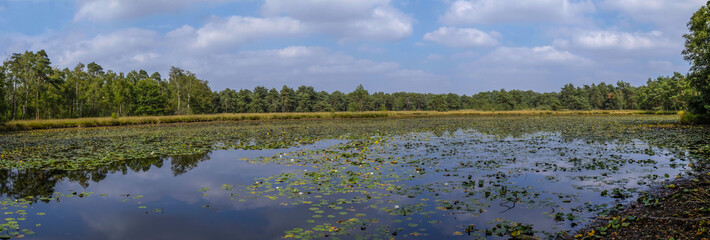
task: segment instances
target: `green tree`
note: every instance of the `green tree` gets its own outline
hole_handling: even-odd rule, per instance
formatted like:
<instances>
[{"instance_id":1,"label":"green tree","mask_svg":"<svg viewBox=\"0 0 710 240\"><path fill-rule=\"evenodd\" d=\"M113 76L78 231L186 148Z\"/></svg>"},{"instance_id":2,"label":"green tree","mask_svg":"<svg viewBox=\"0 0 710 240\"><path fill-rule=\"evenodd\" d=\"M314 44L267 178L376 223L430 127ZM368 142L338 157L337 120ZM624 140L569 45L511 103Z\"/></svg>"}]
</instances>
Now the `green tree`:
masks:
<instances>
[{"instance_id":1,"label":"green tree","mask_svg":"<svg viewBox=\"0 0 710 240\"><path fill-rule=\"evenodd\" d=\"M11 74L11 79L13 87L11 119L16 119L18 114L21 119L27 118L27 108L29 104L30 95L30 86L32 82L32 65L34 54L31 52L26 51L24 54L20 53L14 53L9 61L6 62L7 68ZM22 106L17 106L22 103Z\"/></svg>"},{"instance_id":2,"label":"green tree","mask_svg":"<svg viewBox=\"0 0 710 240\"><path fill-rule=\"evenodd\" d=\"M251 103L249 105L249 112L254 113L262 113L267 112L268 106L267 100L266 98L268 94L268 90L265 87L261 86L257 86L252 93L251 99L252 99Z\"/></svg>"},{"instance_id":3,"label":"green tree","mask_svg":"<svg viewBox=\"0 0 710 240\"><path fill-rule=\"evenodd\" d=\"M6 79L6 72L5 67L4 65L0 65L0 124L4 123L7 119L6 117L8 108L6 102L6 90L8 86Z\"/></svg>"},{"instance_id":4,"label":"green tree","mask_svg":"<svg viewBox=\"0 0 710 240\"><path fill-rule=\"evenodd\" d=\"M347 95L339 91L336 91L330 94L330 102L331 108L335 111L347 111L347 104L348 100L347 99Z\"/></svg>"},{"instance_id":5,"label":"green tree","mask_svg":"<svg viewBox=\"0 0 710 240\"><path fill-rule=\"evenodd\" d=\"M295 91L291 88L285 85L281 89L280 93L281 101L281 112L293 112L295 109L294 102L295 95Z\"/></svg>"},{"instance_id":6,"label":"green tree","mask_svg":"<svg viewBox=\"0 0 710 240\"><path fill-rule=\"evenodd\" d=\"M228 88L219 92L220 106L220 111L224 113L235 113L237 109L237 92Z\"/></svg>"},{"instance_id":7,"label":"green tree","mask_svg":"<svg viewBox=\"0 0 710 240\"><path fill-rule=\"evenodd\" d=\"M164 110L167 103L166 99L160 93L160 86L158 82L149 78L145 78L147 79L140 80L135 84L136 104L137 106L135 112L136 115L162 115Z\"/></svg>"},{"instance_id":8,"label":"green tree","mask_svg":"<svg viewBox=\"0 0 710 240\"><path fill-rule=\"evenodd\" d=\"M685 48L682 52L683 58L691 64L689 76L690 78L690 85L698 91L699 95L692 102L690 110L697 114L706 114L710 112L710 0L692 15L687 25L689 32L683 35L685 39Z\"/></svg>"},{"instance_id":9,"label":"green tree","mask_svg":"<svg viewBox=\"0 0 710 240\"><path fill-rule=\"evenodd\" d=\"M365 107L367 106L369 95L368 91L363 88L362 84L358 85L354 91L349 94L350 101L354 103L357 107L357 111L362 111L366 110Z\"/></svg>"},{"instance_id":10,"label":"green tree","mask_svg":"<svg viewBox=\"0 0 710 240\"><path fill-rule=\"evenodd\" d=\"M212 92L208 86L208 82L197 78L195 74L177 67L171 67L169 72L168 85L171 95L170 99L176 114L181 114L204 113L210 112L212 101ZM136 74L141 78L152 78L144 71L142 70ZM154 75L153 78L158 77Z\"/></svg>"},{"instance_id":11,"label":"green tree","mask_svg":"<svg viewBox=\"0 0 710 240\"><path fill-rule=\"evenodd\" d=\"M267 97L266 102L268 105L268 112L279 112L281 109L281 103L280 99L281 97L278 91L274 88L273 88L269 90Z\"/></svg>"},{"instance_id":12,"label":"green tree","mask_svg":"<svg viewBox=\"0 0 710 240\"><path fill-rule=\"evenodd\" d=\"M163 81L162 80L160 73L156 72L152 73L154 74L151 74L150 78L151 78L159 82Z\"/></svg>"},{"instance_id":13,"label":"green tree","mask_svg":"<svg viewBox=\"0 0 710 240\"><path fill-rule=\"evenodd\" d=\"M173 105L176 105L175 110L175 114L185 114L189 112L183 107L185 100L185 91L189 84L189 73L179 68L173 66L170 68L168 81L171 89L171 93L175 96L170 99L174 99ZM128 76L129 79L135 79L135 77Z\"/></svg>"},{"instance_id":14,"label":"green tree","mask_svg":"<svg viewBox=\"0 0 710 240\"><path fill-rule=\"evenodd\" d=\"M236 107L236 112L241 113L245 113L249 111L249 106L252 100L251 97L252 97L252 93L250 90L246 89L242 89L238 92L237 96Z\"/></svg>"},{"instance_id":15,"label":"green tree","mask_svg":"<svg viewBox=\"0 0 710 240\"><path fill-rule=\"evenodd\" d=\"M446 100L446 96L444 95L435 95L430 103L431 107L430 108L434 110L442 112L444 111L448 111L449 109L449 105Z\"/></svg>"},{"instance_id":16,"label":"green tree","mask_svg":"<svg viewBox=\"0 0 710 240\"><path fill-rule=\"evenodd\" d=\"M312 111L317 112L325 112L334 111L334 109L330 103L330 94L324 91L323 91L316 93L315 102L315 106L313 106Z\"/></svg>"},{"instance_id":17,"label":"green tree","mask_svg":"<svg viewBox=\"0 0 710 240\"><path fill-rule=\"evenodd\" d=\"M134 87L129 80L125 78L120 76L116 76L116 79L109 85L111 92L112 96L112 105L116 108L116 112L118 116L124 116L129 115L133 105Z\"/></svg>"},{"instance_id":18,"label":"green tree","mask_svg":"<svg viewBox=\"0 0 710 240\"><path fill-rule=\"evenodd\" d=\"M296 103L296 112L309 112L313 111L313 109L316 103L316 93L313 87L309 86L302 86L297 89L295 93Z\"/></svg>"}]
</instances>

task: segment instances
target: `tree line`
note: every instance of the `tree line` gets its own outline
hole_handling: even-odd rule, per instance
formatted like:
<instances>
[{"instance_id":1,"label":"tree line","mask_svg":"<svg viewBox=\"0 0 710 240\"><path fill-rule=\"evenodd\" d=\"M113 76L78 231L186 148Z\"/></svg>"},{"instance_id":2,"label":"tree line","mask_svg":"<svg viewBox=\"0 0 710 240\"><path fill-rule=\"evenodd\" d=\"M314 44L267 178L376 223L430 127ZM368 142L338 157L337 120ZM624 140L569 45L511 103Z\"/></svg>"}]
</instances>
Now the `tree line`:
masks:
<instances>
[{"instance_id":1,"label":"tree line","mask_svg":"<svg viewBox=\"0 0 710 240\"><path fill-rule=\"evenodd\" d=\"M686 110L698 116L710 116L710 50L710 0L703 6L694 13L687 24L689 31L683 35L686 45L681 55L692 65L687 76L680 73L648 80L645 85L636 87L622 81L612 84L603 83L578 86L566 84L557 92L540 93L532 91L512 90L501 90L482 92L471 95L410 93L406 92L387 93L377 92L371 94L360 85L351 93L317 91L311 86L300 86L295 89L284 85L280 90L260 86L250 89L211 91L207 81L197 78L194 73L172 66L166 79L156 72L149 75L145 70L131 71L125 74L107 70L93 62L86 65L80 63L72 69L53 68L46 51L15 53L0 66L0 122L18 119L40 119L121 116L187 114L289 112L431 110L442 111L466 109L485 110L515 110L528 109L559 110L563 109L578 110L602 109L607 110L637 109L642 110Z\"/></svg>"},{"instance_id":2,"label":"tree line","mask_svg":"<svg viewBox=\"0 0 710 240\"><path fill-rule=\"evenodd\" d=\"M604 83L576 86L570 83L563 86L559 92L540 93L532 91L512 90L508 91L504 89L477 93L472 95L411 93L407 92L386 93L382 92L371 93L360 85L350 93L317 91L311 86L300 86L294 89L285 85L280 89L258 86L252 89L212 91L206 80L199 79L194 73L172 66L166 79L157 72L150 74L143 70L131 71L125 74L107 70L93 62L85 65L80 63L71 69L67 68L62 69L51 67L51 61L44 50L14 54L0 66L0 120L75 118L88 117L229 113L316 112L341 111L411 111L428 110L443 111L467 109L482 110L519 110L528 109L551 110L590 110L594 109L611 110L637 109L646 110L687 110L697 99L700 93L692 88L688 76L677 73L648 80L646 85L635 87L626 82L620 81L615 84Z\"/></svg>"}]
</instances>

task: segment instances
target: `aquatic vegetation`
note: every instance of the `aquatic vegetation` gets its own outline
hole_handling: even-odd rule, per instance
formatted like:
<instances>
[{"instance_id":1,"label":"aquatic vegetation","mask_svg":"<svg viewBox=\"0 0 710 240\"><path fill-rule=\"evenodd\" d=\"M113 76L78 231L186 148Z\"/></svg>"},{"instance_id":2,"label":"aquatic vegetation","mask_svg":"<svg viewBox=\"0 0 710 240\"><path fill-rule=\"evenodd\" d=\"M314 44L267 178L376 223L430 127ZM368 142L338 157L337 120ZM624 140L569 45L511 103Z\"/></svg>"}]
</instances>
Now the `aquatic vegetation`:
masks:
<instances>
[{"instance_id":1,"label":"aquatic vegetation","mask_svg":"<svg viewBox=\"0 0 710 240\"><path fill-rule=\"evenodd\" d=\"M180 178L193 179L198 185L191 185L175 195L169 192L147 200L143 195L124 196L123 200L134 202L138 210L147 213L171 212L193 207L210 216L229 212L245 214L253 208L291 212L288 225L279 226L280 237L304 239L323 238L379 238L429 236L517 237L566 236L588 225L593 216L613 216L634 200L648 207L656 206L662 201L646 190L657 186L678 189L671 181L705 171L707 162L699 145L710 143L707 132L702 126L675 125L675 118L664 116L456 116L432 118L388 119L261 121L230 123L208 123L16 132L0 136L3 162L9 164L6 170L0 171L0 191L17 199L33 195L36 199L53 197L54 187L65 179L87 188L101 186L106 177L130 173L149 179L152 173L165 170L176 181ZM605 228L633 226L633 218L625 217ZM188 195L190 204L177 205L167 196ZM233 172L219 173L220 169L235 165ZM216 161L221 163L216 167L204 168ZM594 233L612 232L601 228ZM89 191L75 195L91 196Z\"/></svg>"}]
</instances>

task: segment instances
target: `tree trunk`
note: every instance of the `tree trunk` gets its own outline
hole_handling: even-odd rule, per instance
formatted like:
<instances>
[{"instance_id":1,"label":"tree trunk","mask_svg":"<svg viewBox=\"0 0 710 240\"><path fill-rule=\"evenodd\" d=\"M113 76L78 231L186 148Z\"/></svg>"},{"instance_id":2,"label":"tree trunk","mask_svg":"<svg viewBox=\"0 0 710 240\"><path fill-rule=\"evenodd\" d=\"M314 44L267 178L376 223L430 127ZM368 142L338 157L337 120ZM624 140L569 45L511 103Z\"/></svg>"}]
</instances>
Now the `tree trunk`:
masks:
<instances>
[{"instance_id":1,"label":"tree trunk","mask_svg":"<svg viewBox=\"0 0 710 240\"><path fill-rule=\"evenodd\" d=\"M22 115L22 119L25 119L27 112L27 108L29 96L29 90L27 86L25 86L25 95L26 95L24 100L25 100L24 102Z\"/></svg>"},{"instance_id":2,"label":"tree trunk","mask_svg":"<svg viewBox=\"0 0 710 240\"><path fill-rule=\"evenodd\" d=\"M180 85L178 80L176 80L177 90L177 114L181 114L180 108L181 108L180 90Z\"/></svg>"},{"instance_id":3,"label":"tree trunk","mask_svg":"<svg viewBox=\"0 0 710 240\"><path fill-rule=\"evenodd\" d=\"M12 103L13 107L11 113L12 111L12 120L15 120L16 116L17 103L16 101L17 83L14 79L13 82L13 92Z\"/></svg>"},{"instance_id":4,"label":"tree trunk","mask_svg":"<svg viewBox=\"0 0 710 240\"><path fill-rule=\"evenodd\" d=\"M36 99L35 107L36 109L36 118L34 119L39 120L40 118L39 101L40 93L40 77L38 74L37 78L37 82Z\"/></svg>"},{"instance_id":5,"label":"tree trunk","mask_svg":"<svg viewBox=\"0 0 710 240\"><path fill-rule=\"evenodd\" d=\"M76 113L75 117L80 117L79 100L79 94L78 83L78 79L76 79L75 86L75 105L74 109Z\"/></svg>"}]
</instances>

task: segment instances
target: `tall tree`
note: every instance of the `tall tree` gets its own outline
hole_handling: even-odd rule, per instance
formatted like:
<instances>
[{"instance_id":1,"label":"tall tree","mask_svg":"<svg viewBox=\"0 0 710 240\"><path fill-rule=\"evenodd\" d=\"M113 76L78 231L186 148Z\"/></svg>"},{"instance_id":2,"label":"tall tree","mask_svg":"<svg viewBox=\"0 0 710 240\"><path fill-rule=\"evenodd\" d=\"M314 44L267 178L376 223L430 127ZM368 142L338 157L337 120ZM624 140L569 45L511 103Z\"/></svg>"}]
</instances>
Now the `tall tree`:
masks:
<instances>
[{"instance_id":1,"label":"tall tree","mask_svg":"<svg viewBox=\"0 0 710 240\"><path fill-rule=\"evenodd\" d=\"M31 73L31 65L33 53L26 51L24 54L20 53L14 53L10 59L4 63L11 74L10 79L12 83L12 104L11 119L14 120L17 118L18 104L22 101L21 113L20 117L25 119L29 96L29 88Z\"/></svg>"},{"instance_id":2,"label":"tall tree","mask_svg":"<svg viewBox=\"0 0 710 240\"><path fill-rule=\"evenodd\" d=\"M252 92L250 90L246 89L242 89L238 92L236 100L236 112L240 113L244 113L249 112L249 107L251 103Z\"/></svg>"},{"instance_id":3,"label":"tall tree","mask_svg":"<svg viewBox=\"0 0 710 240\"><path fill-rule=\"evenodd\" d=\"M267 96L268 112L279 112L281 109L280 93L274 88L271 88L269 91Z\"/></svg>"},{"instance_id":4,"label":"tall tree","mask_svg":"<svg viewBox=\"0 0 710 240\"><path fill-rule=\"evenodd\" d=\"M684 59L691 63L690 74L690 85L697 90L699 94L690 106L690 110L699 114L706 114L710 112L710 22L710 0L694 13L687 24L690 31L682 36L685 38L685 48L682 52Z\"/></svg>"},{"instance_id":5,"label":"tall tree","mask_svg":"<svg viewBox=\"0 0 710 240\"><path fill-rule=\"evenodd\" d=\"M53 73L53 69L51 67L51 62L48 56L44 50L40 50L35 56L34 65L32 69L36 79L36 86L35 111L36 109L35 119L40 119L40 92L44 84L48 82L55 84L54 80L59 81L59 79L53 79L49 77Z\"/></svg>"},{"instance_id":6,"label":"tall tree","mask_svg":"<svg viewBox=\"0 0 710 240\"><path fill-rule=\"evenodd\" d=\"M98 64L94 62L90 62L86 67L87 67L87 72L93 76L97 76L102 75L104 74L103 67Z\"/></svg>"},{"instance_id":7,"label":"tall tree","mask_svg":"<svg viewBox=\"0 0 710 240\"><path fill-rule=\"evenodd\" d=\"M295 91L291 88L285 85L281 89L280 93L281 99L281 108L282 106L281 112L292 112L295 110L294 101L295 95Z\"/></svg>"},{"instance_id":8,"label":"tall tree","mask_svg":"<svg viewBox=\"0 0 710 240\"><path fill-rule=\"evenodd\" d=\"M313 87L309 86L301 85L303 86L299 86L295 93L296 105L296 112L311 112L316 103L316 99L317 95Z\"/></svg>"},{"instance_id":9,"label":"tall tree","mask_svg":"<svg viewBox=\"0 0 710 240\"><path fill-rule=\"evenodd\" d=\"M268 106L267 99L268 91L265 87L261 86L257 86L252 93L251 99L252 99L251 103L249 105L249 112L254 113L262 113L267 112Z\"/></svg>"},{"instance_id":10,"label":"tall tree","mask_svg":"<svg viewBox=\"0 0 710 240\"><path fill-rule=\"evenodd\" d=\"M368 91L364 89L364 88L361 84L359 85L358 85L354 91L349 94L350 99L357 107L357 111L364 111L368 101L369 95Z\"/></svg>"},{"instance_id":11,"label":"tall tree","mask_svg":"<svg viewBox=\"0 0 710 240\"><path fill-rule=\"evenodd\" d=\"M165 108L166 100L160 93L160 86L158 82L153 79L148 78L141 80L135 85L136 102L137 106L135 112L136 115L162 115Z\"/></svg>"},{"instance_id":12,"label":"tall tree","mask_svg":"<svg viewBox=\"0 0 710 240\"><path fill-rule=\"evenodd\" d=\"M7 86L6 77L6 73L5 66L1 65L0 66L0 124L5 122L6 120L7 109L6 98L6 90Z\"/></svg>"}]
</instances>

